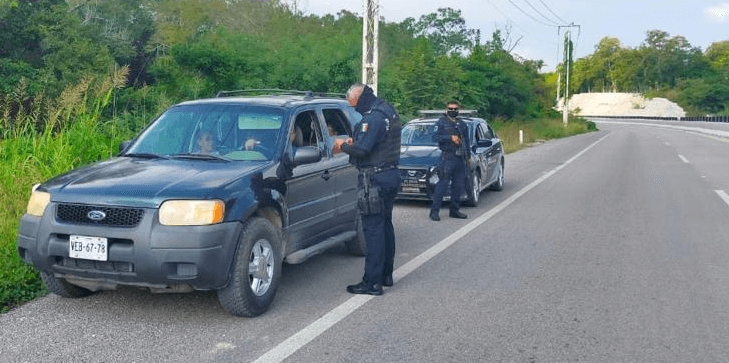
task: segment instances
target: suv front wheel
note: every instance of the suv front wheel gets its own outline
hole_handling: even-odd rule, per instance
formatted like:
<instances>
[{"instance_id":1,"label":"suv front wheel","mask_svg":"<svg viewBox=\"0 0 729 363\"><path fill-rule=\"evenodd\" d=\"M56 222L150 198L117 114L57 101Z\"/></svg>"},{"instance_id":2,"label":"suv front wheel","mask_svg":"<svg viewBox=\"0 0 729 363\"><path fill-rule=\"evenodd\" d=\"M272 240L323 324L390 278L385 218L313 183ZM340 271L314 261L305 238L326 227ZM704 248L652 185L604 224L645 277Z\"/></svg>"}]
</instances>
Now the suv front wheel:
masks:
<instances>
[{"instance_id":1,"label":"suv front wheel","mask_svg":"<svg viewBox=\"0 0 729 363\"><path fill-rule=\"evenodd\" d=\"M63 279L55 277L52 273L41 272L41 277L51 292L62 297L69 298L78 298L91 295L95 292L72 284Z\"/></svg>"},{"instance_id":2,"label":"suv front wheel","mask_svg":"<svg viewBox=\"0 0 729 363\"><path fill-rule=\"evenodd\" d=\"M282 269L282 261L279 236L274 226L265 218L255 217L248 221L241 234L240 245L235 257L232 275L228 286L217 292L220 303L228 312L234 315L251 317L259 315L266 311L273 300L278 286Z\"/></svg>"}]
</instances>

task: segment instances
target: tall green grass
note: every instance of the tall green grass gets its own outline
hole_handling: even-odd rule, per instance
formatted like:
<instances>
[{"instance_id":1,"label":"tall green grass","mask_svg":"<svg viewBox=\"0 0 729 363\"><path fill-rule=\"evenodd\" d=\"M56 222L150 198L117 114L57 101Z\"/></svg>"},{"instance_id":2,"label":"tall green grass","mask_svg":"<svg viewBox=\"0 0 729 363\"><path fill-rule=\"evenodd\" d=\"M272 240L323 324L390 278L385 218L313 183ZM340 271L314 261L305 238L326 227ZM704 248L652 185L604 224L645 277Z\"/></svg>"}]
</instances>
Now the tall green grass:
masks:
<instances>
[{"instance_id":1,"label":"tall green grass","mask_svg":"<svg viewBox=\"0 0 729 363\"><path fill-rule=\"evenodd\" d=\"M566 126L560 118L544 118L526 121L511 120L507 121L500 119L491 120L490 124L494 129L503 142L506 153L511 153L539 142L585 133L598 130L593 122L583 119L570 117ZM521 130L523 134L523 143L519 143L519 131Z\"/></svg>"},{"instance_id":2,"label":"tall green grass","mask_svg":"<svg viewBox=\"0 0 729 363\"><path fill-rule=\"evenodd\" d=\"M0 108L0 124L2 128L2 138L0 142L0 228L0 312L5 312L11 307L36 298L47 293L35 269L19 259L16 242L19 220L26 209L32 185L79 166L109 157L117 152L119 143L131 136L129 130L118 127L114 121L101 122L100 117L104 108L108 106L114 91L123 83L127 69L123 68L107 79L95 83L89 79L65 90L58 100L43 100L42 96L35 96L29 110L17 107L28 99L20 89L11 97L6 97Z\"/></svg>"}]
</instances>

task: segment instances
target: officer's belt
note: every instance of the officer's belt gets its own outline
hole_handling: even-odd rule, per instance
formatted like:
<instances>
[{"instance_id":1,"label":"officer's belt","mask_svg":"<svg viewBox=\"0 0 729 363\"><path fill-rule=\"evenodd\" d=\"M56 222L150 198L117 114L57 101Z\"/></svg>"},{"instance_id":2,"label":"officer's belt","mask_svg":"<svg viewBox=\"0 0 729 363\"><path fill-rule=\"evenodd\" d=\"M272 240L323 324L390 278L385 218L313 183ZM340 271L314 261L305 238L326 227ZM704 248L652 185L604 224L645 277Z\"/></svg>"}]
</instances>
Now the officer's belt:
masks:
<instances>
[{"instance_id":1,"label":"officer's belt","mask_svg":"<svg viewBox=\"0 0 729 363\"><path fill-rule=\"evenodd\" d=\"M383 166L361 167L359 172L368 172L376 174L384 171L397 168L397 164L392 164Z\"/></svg>"}]
</instances>

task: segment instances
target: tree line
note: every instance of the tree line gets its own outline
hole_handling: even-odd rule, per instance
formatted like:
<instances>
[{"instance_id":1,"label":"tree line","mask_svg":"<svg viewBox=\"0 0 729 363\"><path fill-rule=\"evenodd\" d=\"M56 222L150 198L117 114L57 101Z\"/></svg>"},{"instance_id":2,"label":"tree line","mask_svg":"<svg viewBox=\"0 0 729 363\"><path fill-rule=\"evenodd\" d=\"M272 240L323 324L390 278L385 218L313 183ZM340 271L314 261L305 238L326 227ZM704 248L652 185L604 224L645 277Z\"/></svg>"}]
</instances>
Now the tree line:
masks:
<instances>
[{"instance_id":1,"label":"tree line","mask_svg":"<svg viewBox=\"0 0 729 363\"><path fill-rule=\"evenodd\" d=\"M275 88L341 93L360 78L362 17L347 11L321 16L303 14L297 7L298 0L13 0L0 3L0 100L10 117L42 99L63 102L64 91L80 83L104 79L127 66L125 88L116 88L106 117L123 121L136 129L170 104L187 99L213 96L220 90ZM379 95L394 103L403 116L415 116L419 109L439 109L452 98L488 117L531 119L553 113L558 83L555 74L539 73L544 62L523 59L511 53L509 34L496 29L485 41L478 30L467 27L459 9L443 8L434 13L398 22L380 21L380 51ZM704 113L727 113L729 96L726 42L716 43L705 54L682 39L657 31L649 34L649 42L637 49L622 48L616 38L603 39L592 55L575 61L570 86L572 92L603 91L658 92ZM37 122L42 127L42 114Z\"/></svg>"},{"instance_id":2,"label":"tree line","mask_svg":"<svg viewBox=\"0 0 729 363\"><path fill-rule=\"evenodd\" d=\"M570 86L570 93L595 92L634 92L654 96L665 97L679 104L691 115L729 115L729 40L715 42L704 52L698 47L692 46L686 38L680 35L672 36L665 31L651 30L646 33L646 39L640 46L633 48L623 46L618 38L605 37L596 46L593 54L575 61Z\"/></svg>"},{"instance_id":3,"label":"tree line","mask_svg":"<svg viewBox=\"0 0 729 363\"><path fill-rule=\"evenodd\" d=\"M341 93L360 78L362 17L347 11L325 16L305 15L296 8L296 2L249 0L110 0L102 2L85 0L18 0L0 5L0 74L5 81L0 84L0 95L5 98L22 95L26 103L42 94L46 98L56 98L69 86L91 78L100 79L122 66L129 66L126 88L116 91L110 112L125 117L154 114L159 108L184 99L214 96L220 90L260 88L294 89ZM485 115L509 118L521 115L540 115L551 109L553 99L539 96L553 93L538 72L540 63L521 60L503 49L500 31L482 44L479 31L467 28L459 10L444 8L435 13L407 19L400 23L380 21L380 96L392 101L404 115L415 115L418 109L442 108L449 99L456 99Z\"/></svg>"}]
</instances>

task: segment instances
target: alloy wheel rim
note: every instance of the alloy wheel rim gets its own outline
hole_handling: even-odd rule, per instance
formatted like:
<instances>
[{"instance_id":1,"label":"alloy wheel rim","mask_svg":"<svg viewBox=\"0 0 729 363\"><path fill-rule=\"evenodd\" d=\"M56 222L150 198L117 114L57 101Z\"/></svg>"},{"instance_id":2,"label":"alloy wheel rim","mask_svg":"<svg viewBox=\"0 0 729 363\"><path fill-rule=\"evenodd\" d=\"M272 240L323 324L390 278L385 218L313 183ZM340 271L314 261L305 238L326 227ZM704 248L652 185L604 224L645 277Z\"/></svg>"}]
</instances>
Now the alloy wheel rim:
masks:
<instances>
[{"instance_id":1,"label":"alloy wheel rim","mask_svg":"<svg viewBox=\"0 0 729 363\"><path fill-rule=\"evenodd\" d=\"M504 167L503 162L501 165L499 179L499 185L500 187L503 186L505 178L504 177Z\"/></svg>"},{"instance_id":2,"label":"alloy wheel rim","mask_svg":"<svg viewBox=\"0 0 729 363\"><path fill-rule=\"evenodd\" d=\"M474 198L473 196L474 202L477 202L479 198L480 190L480 183L479 178L477 174L474 174L473 179L473 192Z\"/></svg>"},{"instance_id":3,"label":"alloy wheel rim","mask_svg":"<svg viewBox=\"0 0 729 363\"><path fill-rule=\"evenodd\" d=\"M269 242L265 239L261 239L256 241L251 250L249 258L248 275L248 279L251 290L256 296L262 296L267 292L273 279L274 269L274 260L273 251Z\"/></svg>"}]
</instances>

